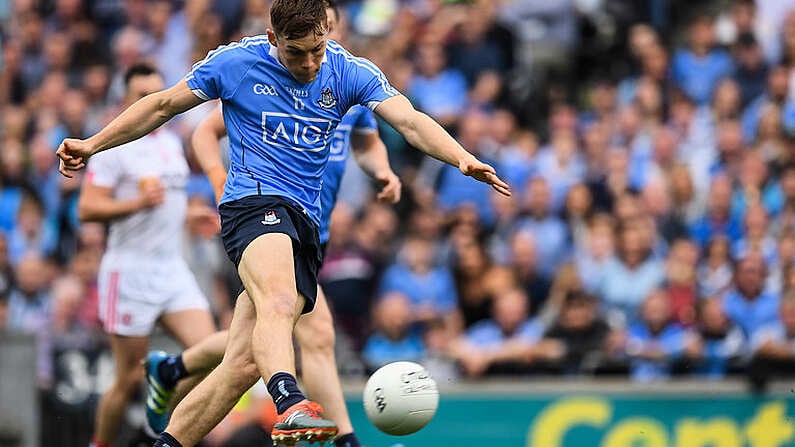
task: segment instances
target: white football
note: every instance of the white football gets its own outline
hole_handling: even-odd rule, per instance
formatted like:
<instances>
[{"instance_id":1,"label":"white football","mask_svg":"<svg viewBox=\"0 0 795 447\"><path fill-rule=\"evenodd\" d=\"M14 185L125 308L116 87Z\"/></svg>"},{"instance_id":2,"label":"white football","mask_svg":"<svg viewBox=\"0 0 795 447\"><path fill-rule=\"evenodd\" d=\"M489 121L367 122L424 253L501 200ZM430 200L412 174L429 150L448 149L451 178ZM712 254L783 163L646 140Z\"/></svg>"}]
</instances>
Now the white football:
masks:
<instances>
[{"instance_id":1,"label":"white football","mask_svg":"<svg viewBox=\"0 0 795 447\"><path fill-rule=\"evenodd\" d=\"M416 432L428 424L435 414L438 406L439 396L437 385L425 368L417 363L401 361L388 364L380 368L372 374L368 380L364 389L363 396L365 411L369 419L379 430L391 435L406 435Z\"/></svg>"}]
</instances>

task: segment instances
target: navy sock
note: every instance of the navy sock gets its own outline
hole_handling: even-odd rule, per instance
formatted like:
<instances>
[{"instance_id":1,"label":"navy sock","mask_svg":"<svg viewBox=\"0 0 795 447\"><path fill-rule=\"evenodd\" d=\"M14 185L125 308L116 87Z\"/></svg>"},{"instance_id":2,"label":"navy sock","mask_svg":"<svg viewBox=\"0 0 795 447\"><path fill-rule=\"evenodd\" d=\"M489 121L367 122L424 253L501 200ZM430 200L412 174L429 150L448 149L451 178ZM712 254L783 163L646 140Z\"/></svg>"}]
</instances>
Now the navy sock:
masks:
<instances>
[{"instance_id":1,"label":"navy sock","mask_svg":"<svg viewBox=\"0 0 795 447\"><path fill-rule=\"evenodd\" d=\"M172 436L166 432L163 432L154 444L153 447L182 447L182 445Z\"/></svg>"},{"instance_id":2,"label":"navy sock","mask_svg":"<svg viewBox=\"0 0 795 447\"><path fill-rule=\"evenodd\" d=\"M173 388L179 380L189 375L183 363L181 355L172 355L158 365L158 374L166 387Z\"/></svg>"},{"instance_id":3,"label":"navy sock","mask_svg":"<svg viewBox=\"0 0 795 447\"><path fill-rule=\"evenodd\" d=\"M278 372L271 377L267 384L267 388L275 403L278 414L282 414L293 405L305 399L305 397L298 387L294 376L285 372Z\"/></svg>"},{"instance_id":4,"label":"navy sock","mask_svg":"<svg viewBox=\"0 0 795 447\"><path fill-rule=\"evenodd\" d=\"M335 447L362 447L358 439L354 433L350 433L338 437L334 442Z\"/></svg>"}]
</instances>

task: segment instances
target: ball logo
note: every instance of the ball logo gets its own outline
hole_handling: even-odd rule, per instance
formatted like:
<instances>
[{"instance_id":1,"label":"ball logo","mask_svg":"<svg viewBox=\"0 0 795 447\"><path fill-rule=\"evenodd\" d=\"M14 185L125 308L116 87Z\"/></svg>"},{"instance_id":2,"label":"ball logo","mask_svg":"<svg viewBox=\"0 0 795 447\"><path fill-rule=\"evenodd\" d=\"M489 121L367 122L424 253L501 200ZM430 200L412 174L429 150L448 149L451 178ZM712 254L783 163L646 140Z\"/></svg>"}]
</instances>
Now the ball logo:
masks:
<instances>
[{"instance_id":1,"label":"ball logo","mask_svg":"<svg viewBox=\"0 0 795 447\"><path fill-rule=\"evenodd\" d=\"M275 87L269 85L263 84L254 84L253 89L253 93L258 95L273 96L279 96L277 91L276 91Z\"/></svg>"},{"instance_id":2,"label":"ball logo","mask_svg":"<svg viewBox=\"0 0 795 447\"><path fill-rule=\"evenodd\" d=\"M386 406L385 396L383 391L381 387L374 389L374 397L377 408L380 414L385 410Z\"/></svg>"},{"instance_id":3,"label":"ball logo","mask_svg":"<svg viewBox=\"0 0 795 447\"><path fill-rule=\"evenodd\" d=\"M421 370L409 371L401 374L400 379L403 385L401 389L402 389L403 394L409 394L418 393L426 391L436 391L435 384L430 378L429 373L423 369Z\"/></svg>"}]
</instances>

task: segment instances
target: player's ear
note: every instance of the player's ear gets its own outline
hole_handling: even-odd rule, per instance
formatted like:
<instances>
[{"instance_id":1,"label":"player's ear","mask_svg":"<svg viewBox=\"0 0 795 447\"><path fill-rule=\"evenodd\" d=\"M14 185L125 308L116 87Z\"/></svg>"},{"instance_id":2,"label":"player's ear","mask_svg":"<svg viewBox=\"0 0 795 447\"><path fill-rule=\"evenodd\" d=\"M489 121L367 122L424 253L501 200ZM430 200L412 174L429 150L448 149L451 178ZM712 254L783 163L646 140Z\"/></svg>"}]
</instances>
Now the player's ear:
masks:
<instances>
[{"instance_id":1,"label":"player's ear","mask_svg":"<svg viewBox=\"0 0 795 447\"><path fill-rule=\"evenodd\" d=\"M266 30L266 34L268 38L270 44L274 46L274 47L278 46L276 36L272 29L270 29L270 28Z\"/></svg>"}]
</instances>

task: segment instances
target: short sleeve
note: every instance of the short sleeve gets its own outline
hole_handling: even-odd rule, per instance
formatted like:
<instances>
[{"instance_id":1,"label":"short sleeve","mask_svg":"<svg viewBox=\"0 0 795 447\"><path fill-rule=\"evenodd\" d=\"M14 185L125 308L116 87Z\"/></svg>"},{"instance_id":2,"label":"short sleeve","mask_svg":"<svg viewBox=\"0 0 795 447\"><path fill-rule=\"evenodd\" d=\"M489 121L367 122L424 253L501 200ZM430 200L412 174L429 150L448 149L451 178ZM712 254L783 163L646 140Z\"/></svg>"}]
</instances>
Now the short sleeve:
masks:
<instances>
[{"instance_id":1,"label":"short sleeve","mask_svg":"<svg viewBox=\"0 0 795 447\"><path fill-rule=\"evenodd\" d=\"M358 106L360 108L359 113L353 127L353 132L361 134L369 134L375 132L377 129L377 122L375 118L374 113L370 110L364 107Z\"/></svg>"},{"instance_id":2,"label":"short sleeve","mask_svg":"<svg viewBox=\"0 0 795 447\"><path fill-rule=\"evenodd\" d=\"M246 73L256 61L255 53L250 49L256 46L269 44L266 37L257 37L255 38L246 38L238 42L221 46L211 52L202 60L196 63L186 77L187 84L196 96L204 100L219 99L229 99L237 89Z\"/></svg>"},{"instance_id":3,"label":"short sleeve","mask_svg":"<svg viewBox=\"0 0 795 447\"><path fill-rule=\"evenodd\" d=\"M330 42L327 49L335 58L339 58L337 62L342 64L341 84L345 90L345 94L351 105L358 104L374 110L376 106L386 99L399 95L398 91L390 85L382 71L374 64L365 58L355 57L336 43Z\"/></svg>"},{"instance_id":4,"label":"short sleeve","mask_svg":"<svg viewBox=\"0 0 795 447\"><path fill-rule=\"evenodd\" d=\"M122 169L123 165L118 158L118 149L111 151L104 151L96 154L89 158L86 174L84 181L87 184L108 188L112 188L118 185L123 175Z\"/></svg>"}]
</instances>

